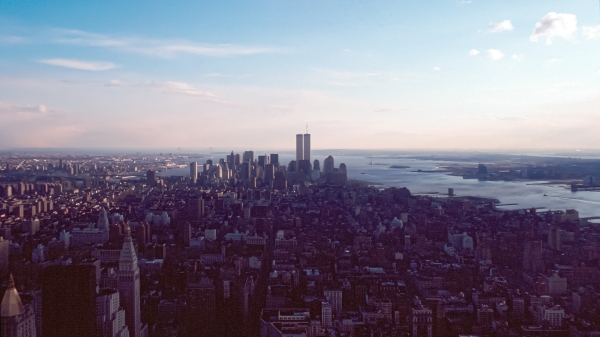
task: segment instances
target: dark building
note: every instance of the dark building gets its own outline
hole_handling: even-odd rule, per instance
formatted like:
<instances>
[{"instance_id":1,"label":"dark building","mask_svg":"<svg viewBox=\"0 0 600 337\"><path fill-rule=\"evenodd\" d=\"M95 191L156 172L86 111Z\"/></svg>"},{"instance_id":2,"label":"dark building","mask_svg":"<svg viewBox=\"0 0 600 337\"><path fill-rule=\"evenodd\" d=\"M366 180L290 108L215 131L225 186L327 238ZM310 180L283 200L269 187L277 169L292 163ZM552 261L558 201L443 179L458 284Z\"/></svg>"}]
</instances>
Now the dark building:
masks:
<instances>
[{"instance_id":1,"label":"dark building","mask_svg":"<svg viewBox=\"0 0 600 337\"><path fill-rule=\"evenodd\" d=\"M298 162L298 171L300 171L307 175L310 175L312 171L312 166L310 160L301 160L299 161Z\"/></svg>"},{"instance_id":2,"label":"dark building","mask_svg":"<svg viewBox=\"0 0 600 337\"><path fill-rule=\"evenodd\" d=\"M96 268L91 265L78 265L60 266L48 266L42 273L42 331L42 335L56 337L87 336L94 335L96 331Z\"/></svg>"},{"instance_id":3,"label":"dark building","mask_svg":"<svg viewBox=\"0 0 600 337\"><path fill-rule=\"evenodd\" d=\"M150 170L148 170L146 174L147 180L148 183L152 186L154 186L156 182L156 171Z\"/></svg>"},{"instance_id":4,"label":"dark building","mask_svg":"<svg viewBox=\"0 0 600 337\"><path fill-rule=\"evenodd\" d=\"M279 167L279 155L277 154L270 154L269 159L270 159L270 163L274 165L275 167Z\"/></svg>"},{"instance_id":5,"label":"dark building","mask_svg":"<svg viewBox=\"0 0 600 337\"><path fill-rule=\"evenodd\" d=\"M188 276L186 303L187 305L187 336L211 336L215 335L215 288L212 280L196 271L192 271Z\"/></svg>"},{"instance_id":6,"label":"dark building","mask_svg":"<svg viewBox=\"0 0 600 337\"><path fill-rule=\"evenodd\" d=\"M273 181L275 172L273 164L266 164L265 167L264 177L264 181L266 184L270 184Z\"/></svg>"},{"instance_id":7,"label":"dark building","mask_svg":"<svg viewBox=\"0 0 600 337\"><path fill-rule=\"evenodd\" d=\"M249 163L248 162L244 162L243 164L242 162L240 173L240 179L245 180L251 179L250 178L250 171L251 167Z\"/></svg>"},{"instance_id":8,"label":"dark building","mask_svg":"<svg viewBox=\"0 0 600 337\"><path fill-rule=\"evenodd\" d=\"M269 164L269 157L266 155L260 155L262 156L258 156L258 166L262 167L264 168L266 164Z\"/></svg>"}]
</instances>

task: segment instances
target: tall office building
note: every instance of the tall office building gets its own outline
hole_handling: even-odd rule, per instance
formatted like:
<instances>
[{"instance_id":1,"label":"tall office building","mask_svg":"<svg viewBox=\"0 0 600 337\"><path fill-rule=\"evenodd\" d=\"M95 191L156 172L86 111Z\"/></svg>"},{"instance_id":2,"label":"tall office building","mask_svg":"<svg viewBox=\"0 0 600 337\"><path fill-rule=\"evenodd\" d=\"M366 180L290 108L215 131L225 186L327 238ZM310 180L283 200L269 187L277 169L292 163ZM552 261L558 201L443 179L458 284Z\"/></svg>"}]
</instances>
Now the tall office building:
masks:
<instances>
[{"instance_id":1,"label":"tall office building","mask_svg":"<svg viewBox=\"0 0 600 337\"><path fill-rule=\"evenodd\" d=\"M330 154L324 161L323 173L326 173L333 172L334 168L334 159Z\"/></svg>"},{"instance_id":2,"label":"tall office building","mask_svg":"<svg viewBox=\"0 0 600 337\"><path fill-rule=\"evenodd\" d=\"M122 306L125 310L126 324L128 326L131 337L139 337L144 335L141 320L140 297L140 272L138 267L137 258L131 234L131 230L127 226L126 233L119 260L118 284L118 288L121 298L121 302Z\"/></svg>"},{"instance_id":3,"label":"tall office building","mask_svg":"<svg viewBox=\"0 0 600 337\"><path fill-rule=\"evenodd\" d=\"M12 275L10 275L7 289L1 303L1 321L0 332L2 337L36 337L35 316L34 309L30 306L24 306L21 301L20 297L15 287Z\"/></svg>"},{"instance_id":4,"label":"tall office building","mask_svg":"<svg viewBox=\"0 0 600 337\"><path fill-rule=\"evenodd\" d=\"M304 136L301 134L297 134L296 137L296 162L300 162L299 161L304 159Z\"/></svg>"},{"instance_id":5,"label":"tall office building","mask_svg":"<svg viewBox=\"0 0 600 337\"><path fill-rule=\"evenodd\" d=\"M242 157L243 162L247 162L254 163L254 151L245 151L243 154L243 159Z\"/></svg>"},{"instance_id":6,"label":"tall office building","mask_svg":"<svg viewBox=\"0 0 600 337\"><path fill-rule=\"evenodd\" d=\"M303 153L303 159L306 160L310 161L311 141L311 139L310 134L306 133L303 138L304 138Z\"/></svg>"},{"instance_id":7,"label":"tall office building","mask_svg":"<svg viewBox=\"0 0 600 337\"><path fill-rule=\"evenodd\" d=\"M100 210L98 219L97 224L97 228L101 230L105 230L108 234L110 230L110 224L108 219L108 215L106 210L103 206Z\"/></svg>"},{"instance_id":8,"label":"tall office building","mask_svg":"<svg viewBox=\"0 0 600 337\"><path fill-rule=\"evenodd\" d=\"M190 175L192 183L195 184L197 183L198 169L197 164L198 166L197 162L191 162L190 165Z\"/></svg>"},{"instance_id":9,"label":"tall office building","mask_svg":"<svg viewBox=\"0 0 600 337\"><path fill-rule=\"evenodd\" d=\"M279 167L279 155L277 154L270 154L269 159L270 163L274 165L276 168Z\"/></svg>"},{"instance_id":10,"label":"tall office building","mask_svg":"<svg viewBox=\"0 0 600 337\"><path fill-rule=\"evenodd\" d=\"M9 240L4 238L3 236L0 236L0 282L3 281L8 274L9 260ZM7 232L10 233L10 231Z\"/></svg>"},{"instance_id":11,"label":"tall office building","mask_svg":"<svg viewBox=\"0 0 600 337\"><path fill-rule=\"evenodd\" d=\"M266 164L265 166L264 177L264 181L266 184L270 184L273 181L275 173L274 166L273 164Z\"/></svg>"},{"instance_id":12,"label":"tall office building","mask_svg":"<svg viewBox=\"0 0 600 337\"><path fill-rule=\"evenodd\" d=\"M258 166L264 168L266 164L269 164L269 156L265 155L262 155L258 156Z\"/></svg>"},{"instance_id":13,"label":"tall office building","mask_svg":"<svg viewBox=\"0 0 600 337\"><path fill-rule=\"evenodd\" d=\"M89 265L54 265L44 268L42 279L42 335L55 337L88 336L97 329L96 319L97 314L96 301L96 267Z\"/></svg>"},{"instance_id":14,"label":"tall office building","mask_svg":"<svg viewBox=\"0 0 600 337\"><path fill-rule=\"evenodd\" d=\"M125 324L125 311L120 305L120 299L119 292L115 289L105 288L100 290L96 298L97 310L97 322L99 330L99 336L104 337L129 337L129 333L128 328Z\"/></svg>"},{"instance_id":15,"label":"tall office building","mask_svg":"<svg viewBox=\"0 0 600 337\"><path fill-rule=\"evenodd\" d=\"M156 171L150 170L148 170L146 174L148 184L151 186L154 186L156 183Z\"/></svg>"}]
</instances>

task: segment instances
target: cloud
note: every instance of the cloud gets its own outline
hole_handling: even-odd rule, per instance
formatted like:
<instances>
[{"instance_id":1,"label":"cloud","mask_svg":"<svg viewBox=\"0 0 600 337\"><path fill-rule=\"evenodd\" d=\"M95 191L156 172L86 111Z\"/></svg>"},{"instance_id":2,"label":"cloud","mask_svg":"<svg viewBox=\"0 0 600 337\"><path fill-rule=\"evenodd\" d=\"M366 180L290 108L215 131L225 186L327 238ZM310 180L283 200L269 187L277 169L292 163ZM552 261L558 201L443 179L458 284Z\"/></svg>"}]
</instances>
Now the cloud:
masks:
<instances>
[{"instance_id":1,"label":"cloud","mask_svg":"<svg viewBox=\"0 0 600 337\"><path fill-rule=\"evenodd\" d=\"M577 29L577 20L576 15L571 14L550 12L541 19L541 21L536 23L535 28L530 38L531 42L537 42L541 36L546 36L546 44L552 44L554 37L559 37L569 40L573 35L573 34Z\"/></svg>"},{"instance_id":2,"label":"cloud","mask_svg":"<svg viewBox=\"0 0 600 337\"><path fill-rule=\"evenodd\" d=\"M123 86L124 84L124 83L117 79L113 80L111 80L107 83L104 84L104 86L112 86L116 87L119 86Z\"/></svg>"},{"instance_id":3,"label":"cloud","mask_svg":"<svg viewBox=\"0 0 600 337\"><path fill-rule=\"evenodd\" d=\"M511 22L511 20L506 20L496 23L490 23L489 25L490 31L491 33L495 33L505 31L511 31L515 28L514 27Z\"/></svg>"},{"instance_id":4,"label":"cloud","mask_svg":"<svg viewBox=\"0 0 600 337\"><path fill-rule=\"evenodd\" d=\"M489 58L495 61L499 60L505 57L505 56L500 50L494 49L488 49L487 52Z\"/></svg>"},{"instance_id":5,"label":"cloud","mask_svg":"<svg viewBox=\"0 0 600 337\"><path fill-rule=\"evenodd\" d=\"M27 40L25 38L17 36L0 36L0 43L3 44L16 44L23 43Z\"/></svg>"},{"instance_id":6,"label":"cloud","mask_svg":"<svg viewBox=\"0 0 600 337\"><path fill-rule=\"evenodd\" d=\"M600 38L600 25L596 25L598 26L587 26L582 28L582 30L583 36L587 38L588 39L595 39Z\"/></svg>"},{"instance_id":7,"label":"cloud","mask_svg":"<svg viewBox=\"0 0 600 337\"><path fill-rule=\"evenodd\" d=\"M500 116L495 119L497 119L502 121L511 122L520 122L527 121L528 119L528 118L520 116Z\"/></svg>"},{"instance_id":8,"label":"cloud","mask_svg":"<svg viewBox=\"0 0 600 337\"><path fill-rule=\"evenodd\" d=\"M469 51L469 55L472 56L476 56L480 54L480 51L476 49L472 49Z\"/></svg>"},{"instance_id":9,"label":"cloud","mask_svg":"<svg viewBox=\"0 0 600 337\"><path fill-rule=\"evenodd\" d=\"M10 115L14 116L19 115L23 116L28 115L40 115L46 113L47 109L46 105L25 105L6 102L0 101L0 115Z\"/></svg>"},{"instance_id":10,"label":"cloud","mask_svg":"<svg viewBox=\"0 0 600 337\"><path fill-rule=\"evenodd\" d=\"M83 61L71 59L63 59L58 58L54 59L50 59L40 60L37 62L45 64L73 69L93 71L103 71L115 68L115 64L111 62L93 61Z\"/></svg>"},{"instance_id":11,"label":"cloud","mask_svg":"<svg viewBox=\"0 0 600 337\"><path fill-rule=\"evenodd\" d=\"M112 48L142 54L161 57L173 57L183 54L218 57L242 55L250 55L287 52L287 50L280 48L256 46L244 46L229 44L206 44L191 42L183 39L167 40L158 40L135 37L110 37L106 35L92 33L76 30L57 29L53 31L56 36L51 41L54 43L98 47Z\"/></svg>"},{"instance_id":12,"label":"cloud","mask_svg":"<svg viewBox=\"0 0 600 337\"><path fill-rule=\"evenodd\" d=\"M441 68L439 67L434 67L433 70L436 71L441 71Z\"/></svg>"},{"instance_id":13,"label":"cloud","mask_svg":"<svg viewBox=\"0 0 600 337\"><path fill-rule=\"evenodd\" d=\"M168 81L152 81L150 82L140 83L127 85L133 87L140 87L154 89L166 94L178 94L182 95L195 96L214 103L228 104L230 103L224 99L226 98L212 92L200 89L186 82ZM127 84L119 82L122 86Z\"/></svg>"},{"instance_id":14,"label":"cloud","mask_svg":"<svg viewBox=\"0 0 600 337\"><path fill-rule=\"evenodd\" d=\"M518 61L522 61L524 59L524 55L522 54L513 54L512 57L512 59Z\"/></svg>"}]
</instances>

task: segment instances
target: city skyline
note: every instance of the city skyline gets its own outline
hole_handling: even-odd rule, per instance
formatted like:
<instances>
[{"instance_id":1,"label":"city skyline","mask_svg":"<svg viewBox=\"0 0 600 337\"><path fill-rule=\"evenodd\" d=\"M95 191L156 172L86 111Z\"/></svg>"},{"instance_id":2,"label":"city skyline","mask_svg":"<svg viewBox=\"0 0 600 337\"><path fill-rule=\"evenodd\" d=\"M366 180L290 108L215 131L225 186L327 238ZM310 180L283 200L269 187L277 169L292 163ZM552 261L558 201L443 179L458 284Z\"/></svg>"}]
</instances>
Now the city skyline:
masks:
<instances>
[{"instance_id":1,"label":"city skyline","mask_svg":"<svg viewBox=\"0 0 600 337\"><path fill-rule=\"evenodd\" d=\"M321 3L233 2L179 5L135 2L127 3L80 4L40 2L34 7L15 2L2 5L0 44L2 55L0 59L0 148L184 148L233 147L239 144L237 137L222 137L223 133L244 134L246 148L294 149L288 134L302 133L307 122L316 140L312 149L341 148L372 149L502 149L542 148L585 149L597 147L598 136L592 121L600 101L600 67L593 56L598 54L600 31L597 1L508 1L498 2L442 0L425 3Z\"/></svg>"}]
</instances>

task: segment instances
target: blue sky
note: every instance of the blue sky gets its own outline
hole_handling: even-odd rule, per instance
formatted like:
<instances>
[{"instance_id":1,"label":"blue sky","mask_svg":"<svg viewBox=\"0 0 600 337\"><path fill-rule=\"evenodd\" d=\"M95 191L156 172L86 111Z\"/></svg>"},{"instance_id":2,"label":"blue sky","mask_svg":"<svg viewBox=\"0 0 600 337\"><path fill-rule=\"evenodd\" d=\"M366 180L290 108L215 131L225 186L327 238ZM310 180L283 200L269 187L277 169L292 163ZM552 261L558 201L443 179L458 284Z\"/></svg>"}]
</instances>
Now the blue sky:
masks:
<instances>
[{"instance_id":1,"label":"blue sky","mask_svg":"<svg viewBox=\"0 0 600 337\"><path fill-rule=\"evenodd\" d=\"M595 0L537 0L519 1L485 0L375 1L99 1L13 1L0 1L0 147L228 148L285 149L294 147L294 133L303 132L307 122L315 148L440 149L597 148L600 138L596 123L600 114L600 4Z\"/></svg>"}]
</instances>

